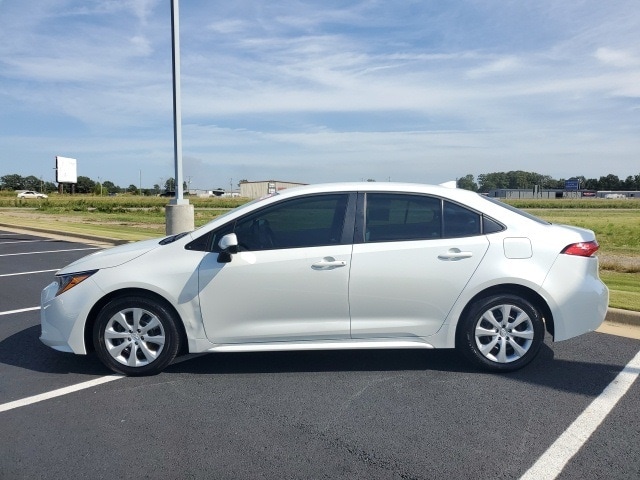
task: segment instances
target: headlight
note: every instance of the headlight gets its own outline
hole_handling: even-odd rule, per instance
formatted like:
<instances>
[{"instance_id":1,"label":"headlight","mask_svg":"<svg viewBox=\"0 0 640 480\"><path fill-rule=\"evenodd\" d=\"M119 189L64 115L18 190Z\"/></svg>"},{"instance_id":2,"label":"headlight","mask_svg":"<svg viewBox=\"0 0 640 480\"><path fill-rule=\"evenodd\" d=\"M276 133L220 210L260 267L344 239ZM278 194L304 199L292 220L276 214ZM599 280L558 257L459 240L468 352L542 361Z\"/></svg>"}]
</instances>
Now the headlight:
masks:
<instances>
[{"instance_id":1,"label":"headlight","mask_svg":"<svg viewBox=\"0 0 640 480\"><path fill-rule=\"evenodd\" d=\"M97 272L99 270L91 270L93 271L80 272L68 274L64 274L56 276L56 278L58 285L58 289L55 296L57 296L69 290L82 282Z\"/></svg>"}]
</instances>

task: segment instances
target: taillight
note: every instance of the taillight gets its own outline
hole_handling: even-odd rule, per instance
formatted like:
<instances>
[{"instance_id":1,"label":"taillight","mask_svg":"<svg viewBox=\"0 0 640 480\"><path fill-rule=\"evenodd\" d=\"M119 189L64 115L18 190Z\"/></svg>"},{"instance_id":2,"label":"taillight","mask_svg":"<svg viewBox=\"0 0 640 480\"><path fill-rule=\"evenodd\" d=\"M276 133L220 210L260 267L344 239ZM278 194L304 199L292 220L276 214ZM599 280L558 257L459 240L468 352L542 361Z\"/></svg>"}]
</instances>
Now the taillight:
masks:
<instances>
[{"instance_id":1,"label":"taillight","mask_svg":"<svg viewBox=\"0 0 640 480\"><path fill-rule=\"evenodd\" d=\"M564 248L561 253L569 255L579 256L586 257L591 257L599 248L597 241L593 240L595 241L582 242L571 244Z\"/></svg>"}]
</instances>

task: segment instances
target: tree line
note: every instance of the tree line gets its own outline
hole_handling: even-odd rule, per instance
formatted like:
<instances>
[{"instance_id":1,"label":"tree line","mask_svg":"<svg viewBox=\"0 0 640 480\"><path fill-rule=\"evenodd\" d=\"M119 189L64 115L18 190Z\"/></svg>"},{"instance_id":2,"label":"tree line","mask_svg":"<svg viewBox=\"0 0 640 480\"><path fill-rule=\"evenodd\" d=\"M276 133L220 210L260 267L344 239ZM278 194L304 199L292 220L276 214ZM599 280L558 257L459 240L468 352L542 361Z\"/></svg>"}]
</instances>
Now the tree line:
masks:
<instances>
[{"instance_id":1,"label":"tree line","mask_svg":"<svg viewBox=\"0 0 640 480\"><path fill-rule=\"evenodd\" d=\"M566 180L578 180L580 190L608 191L640 191L640 174L627 176L624 180L615 175L611 174L597 178L587 178L583 176L576 176L569 179L554 179L550 176L532 172L519 171L497 172L478 175L477 183L473 175L469 174L457 179L458 188L486 193L496 189L533 189L536 185L540 189L551 189L564 190Z\"/></svg>"},{"instance_id":2,"label":"tree line","mask_svg":"<svg viewBox=\"0 0 640 480\"><path fill-rule=\"evenodd\" d=\"M125 188L119 186L108 180L102 181L95 181L88 177L84 176L77 176L77 182L74 186L75 193L84 194L106 195L111 194L124 193L150 195L156 195L165 191L174 191L175 180L172 178L167 179L163 186L156 184L151 189L147 188L142 190L137 186L132 184ZM24 177L17 174L11 174L0 177L0 190L14 191L19 190L32 190L47 193L53 192L58 190L57 185L49 181L45 181L32 175ZM70 188L66 187L64 192L69 192ZM186 183L184 187L186 190Z\"/></svg>"},{"instance_id":3,"label":"tree line","mask_svg":"<svg viewBox=\"0 0 640 480\"><path fill-rule=\"evenodd\" d=\"M478 175L477 180L471 173L457 179L457 184L459 188L486 193L495 189L532 189L536 186L541 189L564 189L566 179L554 179L550 176L537 173L518 170L517 171L486 173ZM175 191L175 182L174 178L168 178L163 185L156 184L150 189L142 189L132 184L125 189L108 180L102 181L95 181L85 176L78 176L74 189L76 193L103 195L108 194L125 193L149 195L156 195L165 191ZM579 188L583 190L608 191L640 191L640 173L622 179L612 174L601 176L597 179L578 176L570 178L579 180ZM58 190L57 184L32 176L23 177L17 174L11 174L0 177L0 190L34 190L48 193ZM185 181L183 188L186 192L187 186Z\"/></svg>"}]
</instances>

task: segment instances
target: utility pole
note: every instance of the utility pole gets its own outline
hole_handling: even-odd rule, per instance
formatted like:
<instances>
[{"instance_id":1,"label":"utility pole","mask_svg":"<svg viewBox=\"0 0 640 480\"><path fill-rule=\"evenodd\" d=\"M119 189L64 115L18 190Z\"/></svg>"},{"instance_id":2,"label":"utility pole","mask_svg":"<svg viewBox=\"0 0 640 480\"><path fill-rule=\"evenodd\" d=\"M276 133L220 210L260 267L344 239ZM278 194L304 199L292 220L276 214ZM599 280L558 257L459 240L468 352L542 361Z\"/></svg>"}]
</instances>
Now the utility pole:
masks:
<instances>
[{"instance_id":1,"label":"utility pole","mask_svg":"<svg viewBox=\"0 0 640 480\"><path fill-rule=\"evenodd\" d=\"M173 107L174 141L175 179L175 196L166 208L166 234L170 235L194 230L194 208L183 197L182 145L181 118L180 64L179 21L179 0L171 0L172 61L173 72Z\"/></svg>"}]
</instances>

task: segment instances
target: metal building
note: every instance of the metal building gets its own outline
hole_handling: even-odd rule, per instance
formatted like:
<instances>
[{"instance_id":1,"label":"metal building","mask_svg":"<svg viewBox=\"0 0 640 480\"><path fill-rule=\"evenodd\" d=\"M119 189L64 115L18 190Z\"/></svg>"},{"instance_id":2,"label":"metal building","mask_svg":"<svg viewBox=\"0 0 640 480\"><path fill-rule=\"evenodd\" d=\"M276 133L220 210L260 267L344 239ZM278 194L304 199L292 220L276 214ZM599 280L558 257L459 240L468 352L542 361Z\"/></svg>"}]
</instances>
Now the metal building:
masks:
<instances>
[{"instance_id":1,"label":"metal building","mask_svg":"<svg viewBox=\"0 0 640 480\"><path fill-rule=\"evenodd\" d=\"M273 180L269 180L267 181L249 181L240 183L240 196L252 199L259 198L287 188L305 185L304 183L288 182Z\"/></svg>"}]
</instances>

